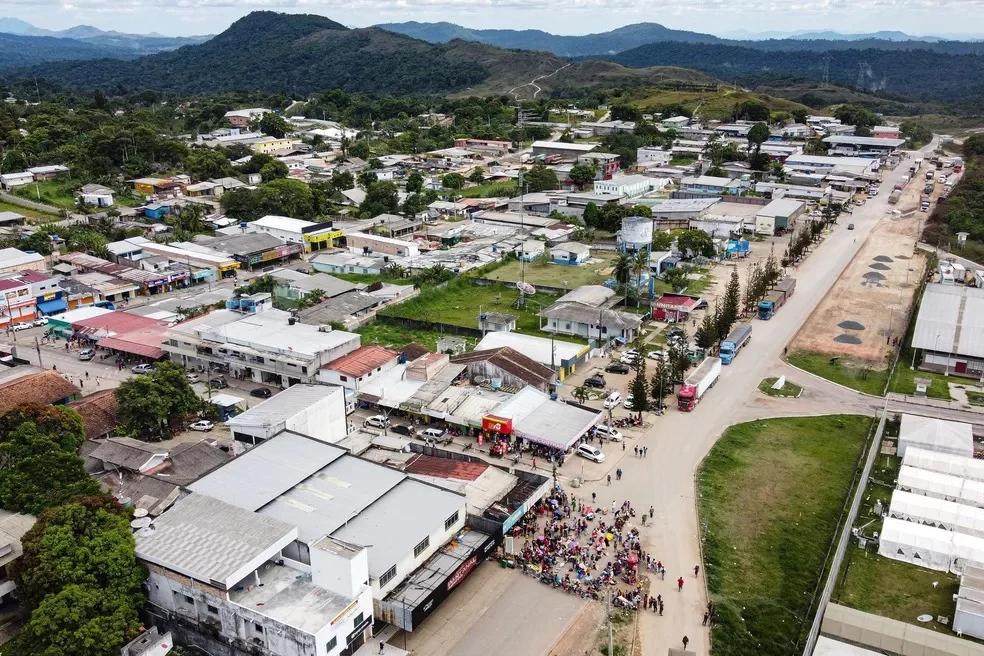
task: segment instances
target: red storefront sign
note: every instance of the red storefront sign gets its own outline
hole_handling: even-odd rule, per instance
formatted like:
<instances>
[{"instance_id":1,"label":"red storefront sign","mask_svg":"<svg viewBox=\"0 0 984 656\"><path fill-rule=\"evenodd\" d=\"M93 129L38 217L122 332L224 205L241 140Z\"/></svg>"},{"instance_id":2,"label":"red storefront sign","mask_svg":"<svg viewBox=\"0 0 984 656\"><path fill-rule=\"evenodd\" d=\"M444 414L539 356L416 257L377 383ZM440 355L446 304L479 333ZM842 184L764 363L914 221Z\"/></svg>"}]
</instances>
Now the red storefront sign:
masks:
<instances>
[{"instance_id":1,"label":"red storefront sign","mask_svg":"<svg viewBox=\"0 0 984 656\"><path fill-rule=\"evenodd\" d=\"M512 430L512 421L513 420L490 415L483 417L482 426L483 431L505 435L510 434Z\"/></svg>"},{"instance_id":2,"label":"red storefront sign","mask_svg":"<svg viewBox=\"0 0 984 656\"><path fill-rule=\"evenodd\" d=\"M464 580L470 572L474 569L478 562L478 555L473 555L463 564L459 568L447 581L447 591L449 592Z\"/></svg>"}]
</instances>

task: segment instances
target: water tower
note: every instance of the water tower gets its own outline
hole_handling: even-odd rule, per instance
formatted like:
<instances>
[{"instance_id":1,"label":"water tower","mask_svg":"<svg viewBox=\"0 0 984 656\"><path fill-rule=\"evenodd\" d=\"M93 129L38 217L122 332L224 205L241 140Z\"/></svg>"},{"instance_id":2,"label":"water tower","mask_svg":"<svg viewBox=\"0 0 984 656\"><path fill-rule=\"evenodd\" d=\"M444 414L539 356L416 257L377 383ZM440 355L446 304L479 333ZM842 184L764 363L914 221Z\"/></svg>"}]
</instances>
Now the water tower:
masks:
<instances>
[{"instance_id":1,"label":"water tower","mask_svg":"<svg viewBox=\"0 0 984 656\"><path fill-rule=\"evenodd\" d=\"M653 234L653 218L638 216L631 216L622 219L622 227L618 234L618 245L620 251L634 253L644 250L651 250Z\"/></svg>"}]
</instances>

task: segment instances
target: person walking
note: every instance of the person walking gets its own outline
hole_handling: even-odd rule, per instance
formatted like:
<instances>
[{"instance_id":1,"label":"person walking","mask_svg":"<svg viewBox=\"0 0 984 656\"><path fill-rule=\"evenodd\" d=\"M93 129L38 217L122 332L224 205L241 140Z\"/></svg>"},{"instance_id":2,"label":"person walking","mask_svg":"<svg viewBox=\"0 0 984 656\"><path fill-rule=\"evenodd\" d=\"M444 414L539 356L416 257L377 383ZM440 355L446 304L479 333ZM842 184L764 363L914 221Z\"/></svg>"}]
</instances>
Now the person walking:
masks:
<instances>
[{"instance_id":1,"label":"person walking","mask_svg":"<svg viewBox=\"0 0 984 656\"><path fill-rule=\"evenodd\" d=\"M709 617L709 613L705 612L703 616L702 626L706 626L708 625Z\"/></svg>"},{"instance_id":2,"label":"person walking","mask_svg":"<svg viewBox=\"0 0 984 656\"><path fill-rule=\"evenodd\" d=\"M639 457L639 448L640 447L636 446L634 448L634 453L635 457Z\"/></svg>"},{"instance_id":3,"label":"person walking","mask_svg":"<svg viewBox=\"0 0 984 656\"><path fill-rule=\"evenodd\" d=\"M662 602L660 602L658 611L660 616L664 615L663 614L664 608L664 603Z\"/></svg>"},{"instance_id":4,"label":"person walking","mask_svg":"<svg viewBox=\"0 0 984 656\"><path fill-rule=\"evenodd\" d=\"M689 638L685 635L682 640L683 648L686 650L689 642Z\"/></svg>"},{"instance_id":5,"label":"person walking","mask_svg":"<svg viewBox=\"0 0 984 656\"><path fill-rule=\"evenodd\" d=\"M655 506L651 505L649 511L649 515L651 519L653 518L654 514L654 507Z\"/></svg>"},{"instance_id":6,"label":"person walking","mask_svg":"<svg viewBox=\"0 0 984 656\"><path fill-rule=\"evenodd\" d=\"M627 449L627 447L624 440L623 439L622 445L623 451L624 453Z\"/></svg>"},{"instance_id":7,"label":"person walking","mask_svg":"<svg viewBox=\"0 0 984 656\"><path fill-rule=\"evenodd\" d=\"M695 578L697 578L699 574L700 568L699 564L694 566L694 574Z\"/></svg>"},{"instance_id":8,"label":"person walking","mask_svg":"<svg viewBox=\"0 0 984 656\"><path fill-rule=\"evenodd\" d=\"M614 515L616 511L616 503L613 499L612 504L612 514Z\"/></svg>"},{"instance_id":9,"label":"person walking","mask_svg":"<svg viewBox=\"0 0 984 656\"><path fill-rule=\"evenodd\" d=\"M678 591L682 591L683 585L684 585L684 581L683 576L679 577L677 582L678 584Z\"/></svg>"},{"instance_id":10,"label":"person walking","mask_svg":"<svg viewBox=\"0 0 984 656\"><path fill-rule=\"evenodd\" d=\"M611 484L611 476L609 473L607 476L607 483L609 487Z\"/></svg>"},{"instance_id":11,"label":"person walking","mask_svg":"<svg viewBox=\"0 0 984 656\"><path fill-rule=\"evenodd\" d=\"M592 492L592 503L593 505L596 504L596 492Z\"/></svg>"},{"instance_id":12,"label":"person walking","mask_svg":"<svg viewBox=\"0 0 984 656\"><path fill-rule=\"evenodd\" d=\"M616 471L616 480L620 481L622 477L622 472L621 468L618 468Z\"/></svg>"}]
</instances>

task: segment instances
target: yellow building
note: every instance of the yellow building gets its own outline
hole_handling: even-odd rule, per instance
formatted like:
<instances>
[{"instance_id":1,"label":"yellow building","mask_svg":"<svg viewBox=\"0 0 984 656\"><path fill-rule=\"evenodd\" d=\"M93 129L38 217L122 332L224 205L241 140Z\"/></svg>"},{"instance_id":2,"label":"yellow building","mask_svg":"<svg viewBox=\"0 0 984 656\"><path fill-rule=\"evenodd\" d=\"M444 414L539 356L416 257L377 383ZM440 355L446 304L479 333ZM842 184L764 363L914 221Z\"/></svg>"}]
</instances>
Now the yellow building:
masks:
<instances>
[{"instance_id":1,"label":"yellow building","mask_svg":"<svg viewBox=\"0 0 984 656\"><path fill-rule=\"evenodd\" d=\"M267 137L252 144L253 151L257 153L267 154L276 151L292 148L295 141L294 139L284 138Z\"/></svg>"}]
</instances>

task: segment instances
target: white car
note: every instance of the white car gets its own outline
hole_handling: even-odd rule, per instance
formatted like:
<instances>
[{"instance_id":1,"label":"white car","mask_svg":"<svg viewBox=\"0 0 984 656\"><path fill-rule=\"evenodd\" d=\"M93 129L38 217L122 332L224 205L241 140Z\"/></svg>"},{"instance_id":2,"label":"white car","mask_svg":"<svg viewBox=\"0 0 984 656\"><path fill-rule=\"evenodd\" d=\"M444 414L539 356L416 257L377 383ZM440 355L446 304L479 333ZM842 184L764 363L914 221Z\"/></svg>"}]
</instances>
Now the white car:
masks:
<instances>
[{"instance_id":1,"label":"white car","mask_svg":"<svg viewBox=\"0 0 984 656\"><path fill-rule=\"evenodd\" d=\"M23 322L21 323L17 323L13 325L12 330L16 332L28 330L34 327L32 322Z\"/></svg>"},{"instance_id":2,"label":"white car","mask_svg":"<svg viewBox=\"0 0 984 656\"><path fill-rule=\"evenodd\" d=\"M633 364L639 357L638 351L632 350L623 351L620 356L620 361L625 364Z\"/></svg>"},{"instance_id":3,"label":"white car","mask_svg":"<svg viewBox=\"0 0 984 656\"><path fill-rule=\"evenodd\" d=\"M95 350L91 348L87 348L80 351L77 358L81 361L91 361L95 356Z\"/></svg>"},{"instance_id":4,"label":"white car","mask_svg":"<svg viewBox=\"0 0 984 656\"><path fill-rule=\"evenodd\" d=\"M946 183L948 179L946 175L943 175L939 176L938 181L939 183L944 184Z\"/></svg>"},{"instance_id":5,"label":"white car","mask_svg":"<svg viewBox=\"0 0 984 656\"><path fill-rule=\"evenodd\" d=\"M364 426L368 426L376 428L384 429L389 425L389 420L385 416L381 415L375 415L367 418L364 423Z\"/></svg>"},{"instance_id":6,"label":"white car","mask_svg":"<svg viewBox=\"0 0 984 656\"><path fill-rule=\"evenodd\" d=\"M190 383L198 383L200 380L200 376L196 374L192 373L188 373L190 374L186 374L186 380Z\"/></svg>"},{"instance_id":7,"label":"white car","mask_svg":"<svg viewBox=\"0 0 984 656\"><path fill-rule=\"evenodd\" d=\"M576 448L576 453L580 456L598 463L604 462L605 458L605 454L600 449L588 444L581 444Z\"/></svg>"},{"instance_id":8,"label":"white car","mask_svg":"<svg viewBox=\"0 0 984 656\"><path fill-rule=\"evenodd\" d=\"M150 373L154 371L154 366L145 363L134 366L131 371L136 374L145 374Z\"/></svg>"},{"instance_id":9,"label":"white car","mask_svg":"<svg viewBox=\"0 0 984 656\"><path fill-rule=\"evenodd\" d=\"M618 406L622 399L620 392L614 390L606 399L604 403L604 408L609 410L614 408Z\"/></svg>"},{"instance_id":10,"label":"white car","mask_svg":"<svg viewBox=\"0 0 984 656\"><path fill-rule=\"evenodd\" d=\"M595 435L601 438L616 442L622 441L623 437L619 430L605 424L596 426L595 431Z\"/></svg>"},{"instance_id":11,"label":"white car","mask_svg":"<svg viewBox=\"0 0 984 656\"><path fill-rule=\"evenodd\" d=\"M41 317L36 319L32 322L33 327L34 326L39 327L44 326L48 324L48 319L45 317Z\"/></svg>"},{"instance_id":12,"label":"white car","mask_svg":"<svg viewBox=\"0 0 984 656\"><path fill-rule=\"evenodd\" d=\"M212 430L214 426L213 422L206 420L199 420L199 421L192 423L189 427L190 430L207 432Z\"/></svg>"},{"instance_id":13,"label":"white car","mask_svg":"<svg viewBox=\"0 0 984 656\"><path fill-rule=\"evenodd\" d=\"M634 410L633 399L632 395L628 395L625 399L623 403L623 407L628 410Z\"/></svg>"},{"instance_id":14,"label":"white car","mask_svg":"<svg viewBox=\"0 0 984 656\"><path fill-rule=\"evenodd\" d=\"M651 359L656 360L667 360L669 355L665 351L659 350L655 350L649 352L647 356Z\"/></svg>"}]
</instances>

